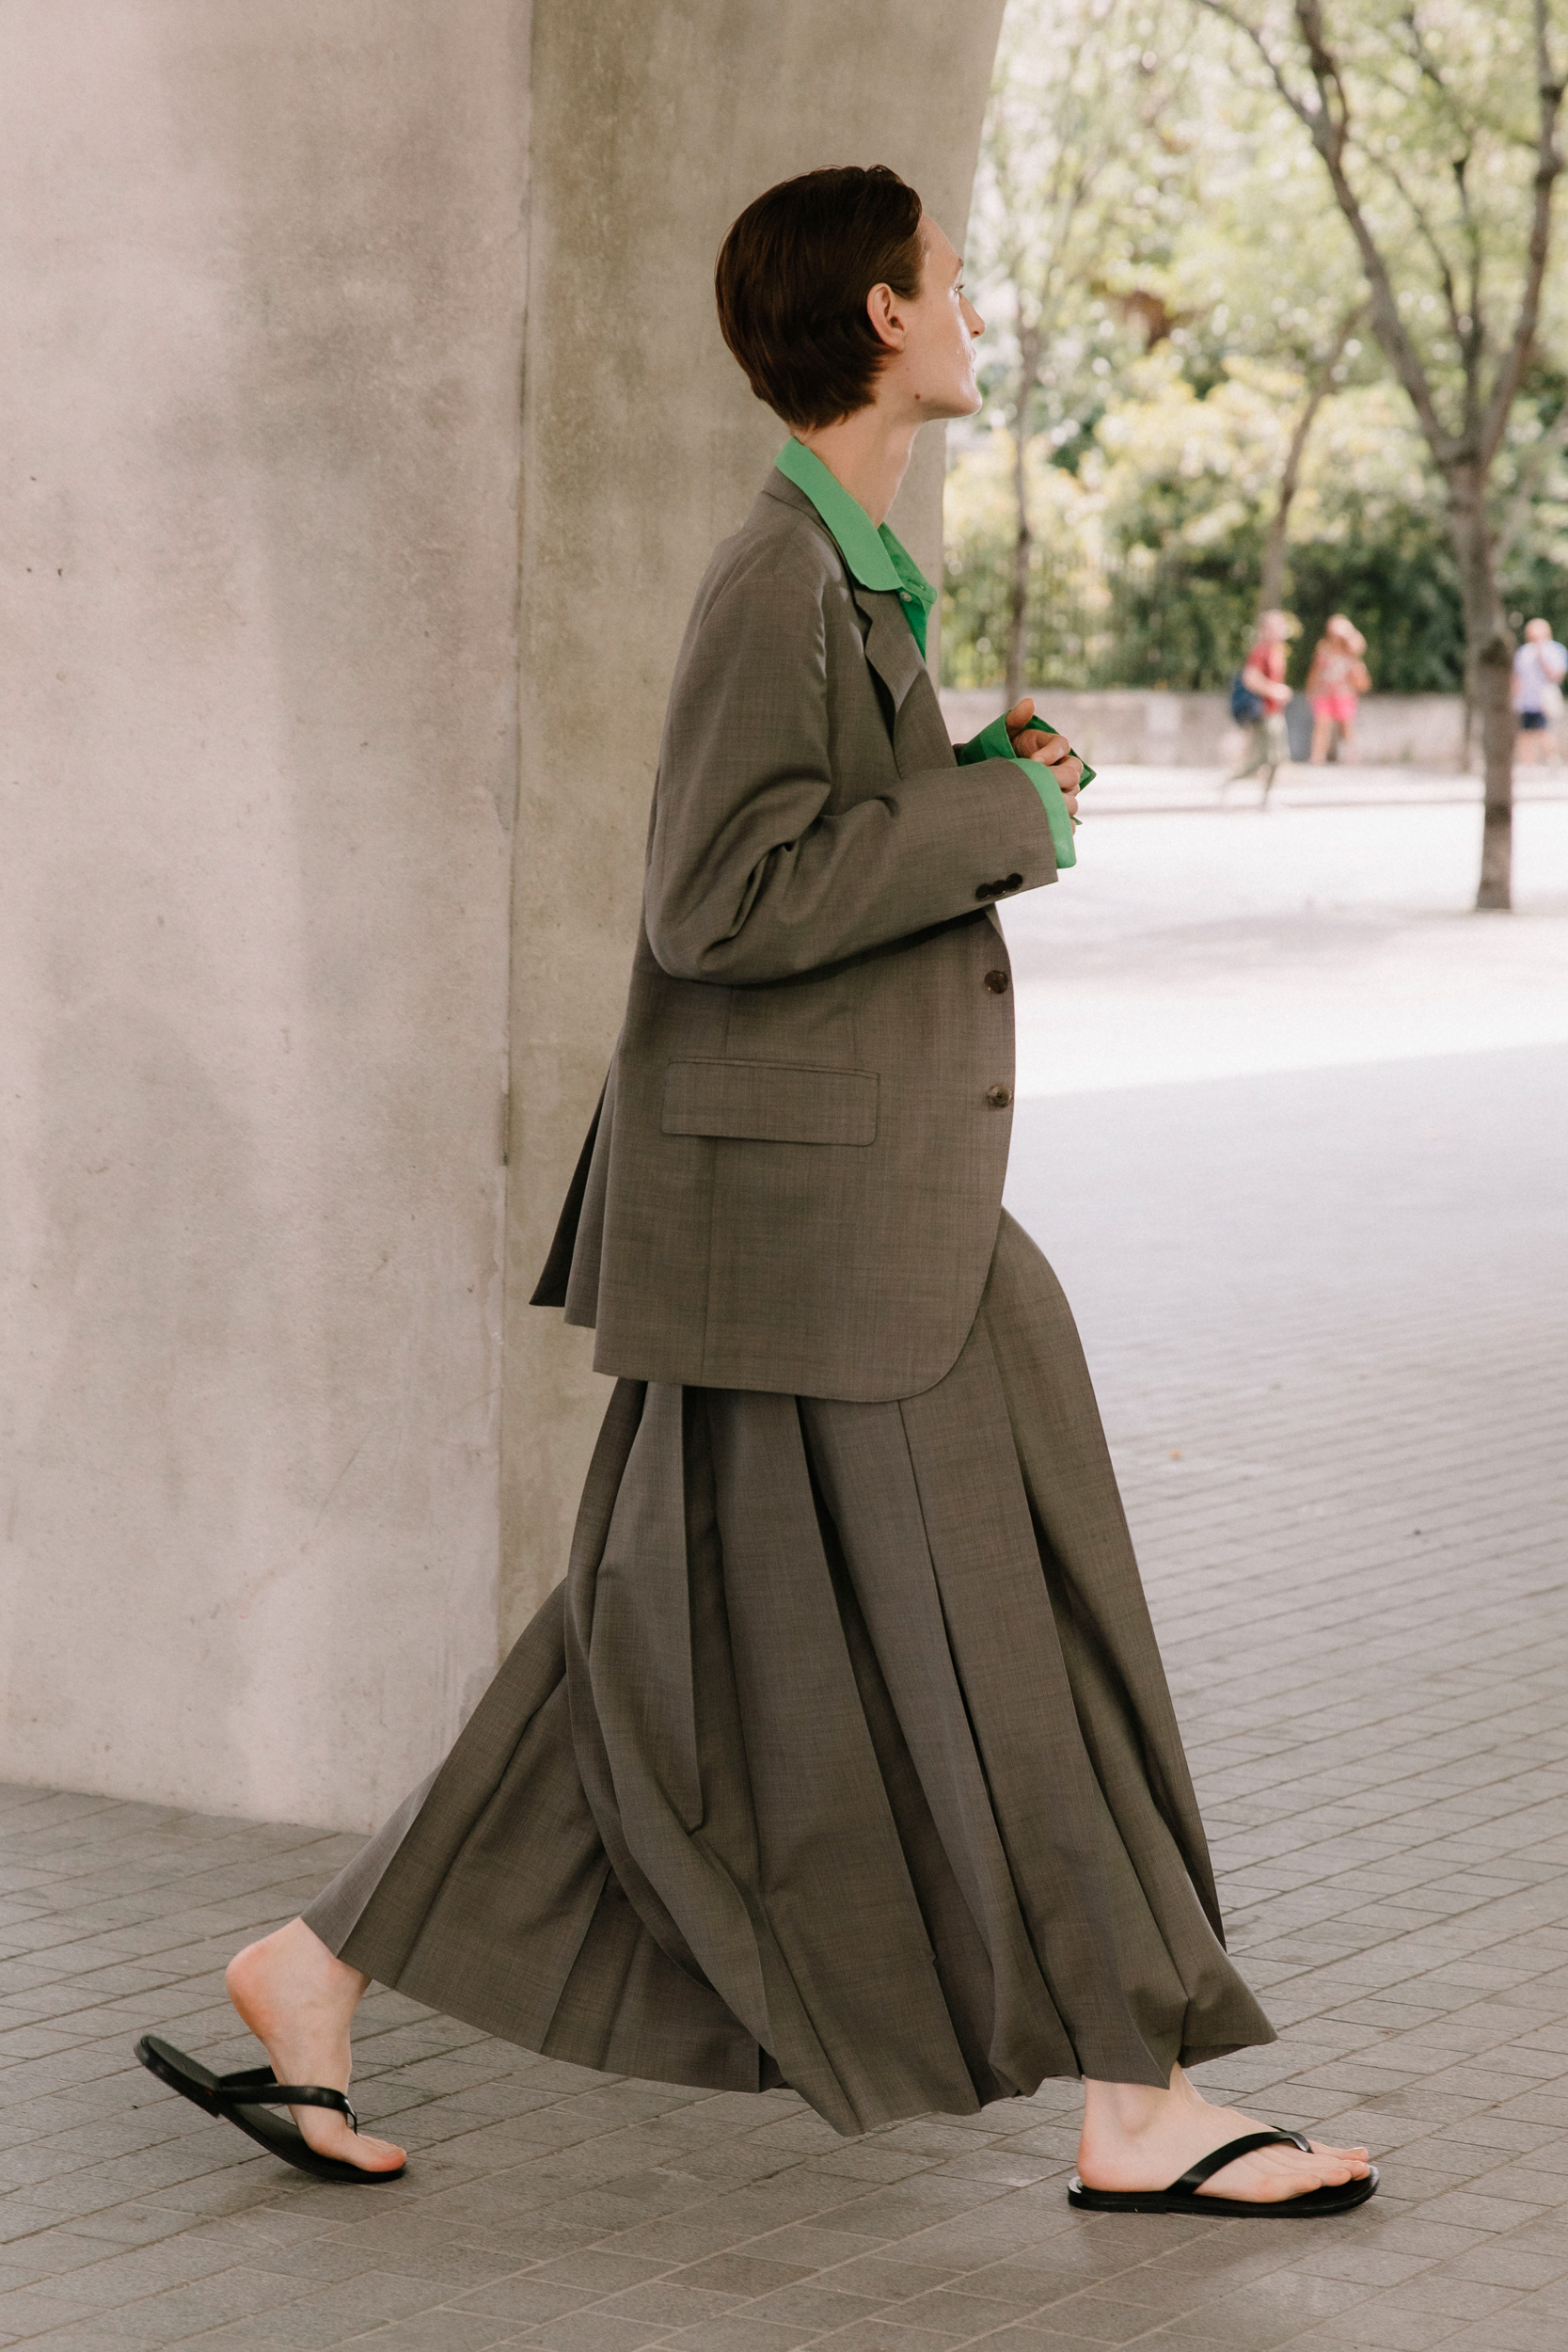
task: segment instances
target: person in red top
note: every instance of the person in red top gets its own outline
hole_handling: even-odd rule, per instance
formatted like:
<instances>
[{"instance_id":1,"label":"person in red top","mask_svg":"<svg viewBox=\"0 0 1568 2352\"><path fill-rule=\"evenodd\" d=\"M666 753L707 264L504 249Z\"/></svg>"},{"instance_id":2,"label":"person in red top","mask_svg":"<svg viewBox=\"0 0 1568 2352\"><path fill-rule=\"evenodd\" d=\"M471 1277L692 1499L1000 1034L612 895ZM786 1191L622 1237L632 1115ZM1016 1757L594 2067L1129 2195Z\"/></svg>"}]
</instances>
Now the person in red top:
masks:
<instances>
[{"instance_id":1,"label":"person in red top","mask_svg":"<svg viewBox=\"0 0 1568 2352\"><path fill-rule=\"evenodd\" d=\"M1256 640L1240 675L1243 688L1263 704L1262 715L1252 723L1246 760L1230 780L1239 781L1261 771L1265 802L1278 766L1288 761L1289 754L1283 715L1291 698L1291 690L1285 682L1287 643L1291 632L1291 617L1279 610L1269 610L1260 614Z\"/></svg>"}]
</instances>

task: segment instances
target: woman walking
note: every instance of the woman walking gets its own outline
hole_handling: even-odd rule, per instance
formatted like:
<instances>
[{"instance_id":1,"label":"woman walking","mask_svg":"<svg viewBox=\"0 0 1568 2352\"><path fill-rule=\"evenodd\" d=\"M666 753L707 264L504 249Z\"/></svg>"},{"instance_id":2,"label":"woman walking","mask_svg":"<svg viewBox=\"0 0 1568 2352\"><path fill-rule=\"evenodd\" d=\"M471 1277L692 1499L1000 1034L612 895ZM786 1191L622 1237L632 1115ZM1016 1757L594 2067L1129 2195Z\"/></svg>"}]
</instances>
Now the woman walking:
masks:
<instances>
[{"instance_id":1,"label":"woman walking","mask_svg":"<svg viewBox=\"0 0 1568 2352\"><path fill-rule=\"evenodd\" d=\"M346 2099L353 2011L372 1978L524 2046L596 2068L730 2090L790 2084L843 2133L1032 2091L1052 2074L1087 2081L1077 2201L1107 2209L1336 2212L1372 2193L1366 2151L1323 2149L1202 2102L1181 2066L1274 2035L1225 1953L1209 1858L1085 1364L1068 1308L1044 1259L1000 1207L1012 1116L1012 994L995 900L1054 881L1082 768L1023 702L955 755L922 655L933 592L883 521L922 422L975 410L975 316L951 245L891 171L822 170L768 192L734 224L718 262L719 313L730 349L792 433L744 528L713 557L676 667L656 786L642 916L625 1028L538 1296L596 1330L596 1362L619 1376L586 1486L567 1576L525 1633L447 1759L303 1915L237 1956L228 1983L277 2072L220 2080L153 2036L138 2046L154 2072L307 2169L345 2182L396 2177L403 2151L356 2133Z\"/></svg>"},{"instance_id":2,"label":"woman walking","mask_svg":"<svg viewBox=\"0 0 1568 2352\"><path fill-rule=\"evenodd\" d=\"M1364 661L1367 641L1346 615L1331 614L1312 656L1307 685L1313 719L1310 763L1324 764L1337 728L1340 756L1347 763L1354 758L1354 734L1359 696L1370 690L1371 681Z\"/></svg>"}]
</instances>

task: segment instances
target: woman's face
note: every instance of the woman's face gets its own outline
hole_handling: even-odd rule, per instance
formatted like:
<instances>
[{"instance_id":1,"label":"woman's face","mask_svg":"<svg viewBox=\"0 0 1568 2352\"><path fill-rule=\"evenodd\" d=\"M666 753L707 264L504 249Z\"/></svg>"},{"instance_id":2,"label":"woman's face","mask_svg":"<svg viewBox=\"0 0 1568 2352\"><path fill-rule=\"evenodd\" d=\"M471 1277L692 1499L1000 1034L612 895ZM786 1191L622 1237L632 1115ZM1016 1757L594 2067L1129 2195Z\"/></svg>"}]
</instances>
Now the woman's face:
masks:
<instances>
[{"instance_id":1,"label":"woman's face","mask_svg":"<svg viewBox=\"0 0 1568 2352\"><path fill-rule=\"evenodd\" d=\"M924 260L919 294L911 300L895 295L885 286L874 288L868 303L874 326L897 355L885 366L878 384L878 404L890 399L923 419L957 418L973 414L981 405L976 378L976 342L985 325L963 292L961 259L937 224L927 215L920 225Z\"/></svg>"}]
</instances>

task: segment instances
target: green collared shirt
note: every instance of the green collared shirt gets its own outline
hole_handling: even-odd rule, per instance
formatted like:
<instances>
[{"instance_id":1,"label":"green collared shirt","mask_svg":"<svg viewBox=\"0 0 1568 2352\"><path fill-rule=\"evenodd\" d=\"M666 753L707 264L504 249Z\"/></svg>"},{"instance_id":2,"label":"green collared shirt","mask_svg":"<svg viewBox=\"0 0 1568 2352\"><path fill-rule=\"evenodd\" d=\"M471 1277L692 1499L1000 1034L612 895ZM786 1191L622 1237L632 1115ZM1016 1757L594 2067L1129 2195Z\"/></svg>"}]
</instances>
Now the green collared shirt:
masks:
<instances>
[{"instance_id":1,"label":"green collared shirt","mask_svg":"<svg viewBox=\"0 0 1568 2352\"><path fill-rule=\"evenodd\" d=\"M815 453L792 437L776 458L777 469L807 495L833 538L853 579L866 590L897 594L923 660L926 654L928 615L938 594L895 535L885 524L879 527Z\"/></svg>"},{"instance_id":2,"label":"green collared shirt","mask_svg":"<svg viewBox=\"0 0 1568 2352\"><path fill-rule=\"evenodd\" d=\"M792 437L776 458L777 469L808 497L837 546L852 579L865 590L896 593L923 660L926 654L928 617L938 593L888 526L878 526L815 453ZM981 734L955 749L958 764L972 764L994 757L1011 757L1026 770L1048 817L1058 867L1075 863L1070 823L1055 776L1037 763L1018 759L1002 716L990 723Z\"/></svg>"}]
</instances>

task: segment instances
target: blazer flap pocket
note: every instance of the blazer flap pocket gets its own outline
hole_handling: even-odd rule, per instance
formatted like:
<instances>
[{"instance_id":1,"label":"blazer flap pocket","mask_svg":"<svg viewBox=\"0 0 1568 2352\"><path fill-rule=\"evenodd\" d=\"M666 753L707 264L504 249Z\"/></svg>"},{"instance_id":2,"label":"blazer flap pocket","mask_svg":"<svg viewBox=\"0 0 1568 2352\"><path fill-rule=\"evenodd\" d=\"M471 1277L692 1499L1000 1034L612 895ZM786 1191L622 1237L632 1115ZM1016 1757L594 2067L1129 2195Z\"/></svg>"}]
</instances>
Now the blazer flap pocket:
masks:
<instances>
[{"instance_id":1,"label":"blazer flap pocket","mask_svg":"<svg viewBox=\"0 0 1568 2352\"><path fill-rule=\"evenodd\" d=\"M663 1097L661 1129L667 1134L803 1144L870 1145L876 1137L879 1077L871 1072L757 1061L693 1060L670 1064Z\"/></svg>"}]
</instances>

